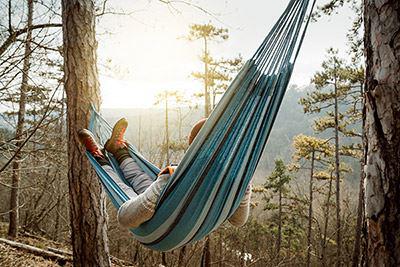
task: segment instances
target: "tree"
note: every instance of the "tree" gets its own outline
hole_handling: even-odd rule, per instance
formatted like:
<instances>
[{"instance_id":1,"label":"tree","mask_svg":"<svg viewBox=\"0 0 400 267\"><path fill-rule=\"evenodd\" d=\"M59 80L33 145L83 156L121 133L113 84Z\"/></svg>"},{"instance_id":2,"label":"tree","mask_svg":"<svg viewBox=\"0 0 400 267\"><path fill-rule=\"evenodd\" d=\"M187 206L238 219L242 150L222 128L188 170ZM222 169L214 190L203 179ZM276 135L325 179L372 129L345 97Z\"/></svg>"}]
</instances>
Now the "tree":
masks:
<instances>
[{"instance_id":1,"label":"tree","mask_svg":"<svg viewBox=\"0 0 400 267\"><path fill-rule=\"evenodd\" d=\"M333 128L333 137L335 149L335 169L336 191L336 232L337 254L337 265L341 265L342 235L341 222L340 169L340 157L344 155L357 158L361 158L361 142L344 145L340 145L340 138L345 137L353 138L362 136L357 131L355 124L360 122L361 116L361 107L363 95L362 85L363 81L363 68L356 66L347 66L344 61L338 57L338 52L332 48L328 50L328 57L322 64L322 71L317 72L314 76L312 81L315 85L315 90L307 94L307 97L301 99L300 102L303 106L306 113L318 113L325 111L325 116L319 118L314 121L314 129L318 134Z\"/></svg>"},{"instance_id":2,"label":"tree","mask_svg":"<svg viewBox=\"0 0 400 267\"><path fill-rule=\"evenodd\" d=\"M366 55L366 86L365 115L364 119L365 125L366 205L366 213L368 224L368 265L373 266L398 266L400 262L400 173L400 61L400 17L399 13L400 7L400 2L387 0L380 1L364 0L365 13L365 34L364 38Z\"/></svg>"},{"instance_id":3,"label":"tree","mask_svg":"<svg viewBox=\"0 0 400 267\"><path fill-rule=\"evenodd\" d=\"M224 92L227 87L227 83L232 79L231 74L236 72L242 67L242 60L241 56L233 59L224 59L216 60L210 55L209 48L209 43L212 42L224 41L229 38L228 29L222 28L217 28L211 24L194 24L190 26L190 31L187 37L189 41L201 40L203 41L204 47L203 55L201 56L201 60L204 64L204 72L196 72L192 73L193 77L202 80L204 84L204 92L197 96L204 96L205 106L204 116L207 117L209 116L213 107L215 107L216 100L216 96Z\"/></svg>"},{"instance_id":4,"label":"tree","mask_svg":"<svg viewBox=\"0 0 400 267\"><path fill-rule=\"evenodd\" d=\"M313 208L314 188L314 184L313 182L316 177L316 162L320 162L323 163L327 158L332 156L332 148L327 140L322 139L314 137L302 135L297 135L294 139L293 143L295 150L293 157L295 162L299 163L301 161L309 161L310 163L309 195L308 223L307 238L307 260L306 265L311 266L312 235Z\"/></svg>"},{"instance_id":5,"label":"tree","mask_svg":"<svg viewBox=\"0 0 400 267\"><path fill-rule=\"evenodd\" d=\"M286 196L287 190L287 184L290 182L291 178L287 173L287 169L282 159L276 159L275 162L275 168L272 173L267 179L267 182L263 185L267 189L272 189L273 193L278 193L278 235L276 245L276 251L279 263L279 256L281 248L282 239L283 203L283 198L285 194Z\"/></svg>"},{"instance_id":6,"label":"tree","mask_svg":"<svg viewBox=\"0 0 400 267\"><path fill-rule=\"evenodd\" d=\"M79 129L86 128L89 121L91 102L98 109L100 102L98 75L96 62L97 58L96 52L97 44L95 36L95 8L94 1L88 0L62 0L62 7L64 63L65 78L65 88L67 99L68 141L69 169L68 174L70 198L70 205L74 266L110 266L108 242L106 233L107 229L107 218L104 194L100 183L86 158L84 148L80 146L77 133Z\"/></svg>"},{"instance_id":7,"label":"tree","mask_svg":"<svg viewBox=\"0 0 400 267\"><path fill-rule=\"evenodd\" d=\"M179 130L178 128L179 134L179 140L171 140L170 136L169 125L170 124L169 117L169 113L171 109L171 104L178 104L186 102L181 92L174 90L166 90L156 95L156 100L155 105L163 104L165 108L165 118L164 122L165 128L165 142L161 146L162 150L165 155L165 164L168 165L171 163L171 157L170 150L175 151L182 151L186 150L187 141L183 142L181 139L182 115L180 107L178 107L179 123L178 121Z\"/></svg>"},{"instance_id":8,"label":"tree","mask_svg":"<svg viewBox=\"0 0 400 267\"><path fill-rule=\"evenodd\" d=\"M16 144L17 148L21 147L22 143L21 137L22 139L25 124L26 102L30 66L32 33L31 30L33 18L33 0L27 0L27 24L26 28L28 29L26 37L23 63L22 78L19 97L19 108L17 118L18 121L15 134L15 138L19 140ZM12 180L11 185L12 185L10 197L10 218L8 232L8 236L13 239L16 238L19 224L19 196L20 174L20 162L22 158L21 151L16 151L15 158L12 167Z\"/></svg>"}]
</instances>

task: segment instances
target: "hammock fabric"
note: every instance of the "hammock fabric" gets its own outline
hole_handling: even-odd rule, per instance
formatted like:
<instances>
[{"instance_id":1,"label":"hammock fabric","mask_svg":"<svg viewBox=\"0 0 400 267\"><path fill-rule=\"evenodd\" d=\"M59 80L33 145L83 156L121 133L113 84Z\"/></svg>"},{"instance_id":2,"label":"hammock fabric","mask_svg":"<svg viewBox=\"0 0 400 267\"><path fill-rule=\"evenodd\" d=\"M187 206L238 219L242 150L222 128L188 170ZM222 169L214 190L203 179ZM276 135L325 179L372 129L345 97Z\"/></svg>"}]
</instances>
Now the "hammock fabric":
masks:
<instances>
[{"instance_id":1,"label":"hammock fabric","mask_svg":"<svg viewBox=\"0 0 400 267\"><path fill-rule=\"evenodd\" d=\"M232 83L190 147L160 196L153 218L131 231L136 239L149 248L160 251L168 251L203 238L218 227L233 214L238 206L253 175L261 156L291 76L294 65L308 25L315 0L291 0L283 13L252 58L248 60ZM113 204L118 208L129 198L88 152L88 156ZM95 133L103 146L111 134L111 126L93 109L89 130ZM129 145L130 154L150 176L155 180L160 170L141 155L135 146ZM111 158L113 166L124 180L123 176L115 160Z\"/></svg>"}]
</instances>

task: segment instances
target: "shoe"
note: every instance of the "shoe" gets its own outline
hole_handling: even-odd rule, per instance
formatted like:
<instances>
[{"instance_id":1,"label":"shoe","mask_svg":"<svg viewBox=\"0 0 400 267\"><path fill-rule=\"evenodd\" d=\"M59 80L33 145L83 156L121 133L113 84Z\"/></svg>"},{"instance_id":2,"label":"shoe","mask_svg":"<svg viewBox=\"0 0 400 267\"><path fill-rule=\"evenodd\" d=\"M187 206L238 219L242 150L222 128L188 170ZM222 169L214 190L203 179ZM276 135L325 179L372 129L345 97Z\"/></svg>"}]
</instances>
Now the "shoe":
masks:
<instances>
[{"instance_id":1,"label":"shoe","mask_svg":"<svg viewBox=\"0 0 400 267\"><path fill-rule=\"evenodd\" d=\"M84 145L87 150L91 154L98 160L100 159L102 160L106 160L106 158L101 150L100 146L99 145L96 141L93 135L89 130L85 129L81 129L78 133L78 136L80 141L82 145Z\"/></svg>"},{"instance_id":2,"label":"shoe","mask_svg":"<svg viewBox=\"0 0 400 267\"><path fill-rule=\"evenodd\" d=\"M125 148L127 147L126 142L124 138L124 135L128 126L128 121L124 118L122 118L115 124L110 139L106 142L105 147L106 150L111 153L115 155L120 149Z\"/></svg>"}]
</instances>

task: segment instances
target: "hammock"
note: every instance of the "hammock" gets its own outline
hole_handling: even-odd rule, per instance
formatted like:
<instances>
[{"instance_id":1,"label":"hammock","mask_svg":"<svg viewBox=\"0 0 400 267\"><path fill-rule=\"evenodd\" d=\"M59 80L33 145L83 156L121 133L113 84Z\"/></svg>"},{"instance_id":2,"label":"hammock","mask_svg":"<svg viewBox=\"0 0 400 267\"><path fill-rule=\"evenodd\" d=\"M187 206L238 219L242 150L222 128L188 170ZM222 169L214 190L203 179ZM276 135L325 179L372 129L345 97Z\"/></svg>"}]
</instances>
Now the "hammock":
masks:
<instances>
[{"instance_id":1,"label":"hammock","mask_svg":"<svg viewBox=\"0 0 400 267\"><path fill-rule=\"evenodd\" d=\"M283 13L252 58L247 61L222 98L197 136L164 189L157 204L154 217L137 228L130 229L135 238L149 248L160 251L168 251L203 238L218 227L233 214L239 204L254 173L263 151L292 73L294 65L308 25L315 0L291 0ZM91 155L86 153L114 205L118 208L130 199L107 174ZM111 134L111 126L93 109L89 128L99 139L102 146ZM131 155L149 176L155 179L160 170L141 155L135 146L129 145ZM112 165L125 180L115 160L111 157Z\"/></svg>"}]
</instances>

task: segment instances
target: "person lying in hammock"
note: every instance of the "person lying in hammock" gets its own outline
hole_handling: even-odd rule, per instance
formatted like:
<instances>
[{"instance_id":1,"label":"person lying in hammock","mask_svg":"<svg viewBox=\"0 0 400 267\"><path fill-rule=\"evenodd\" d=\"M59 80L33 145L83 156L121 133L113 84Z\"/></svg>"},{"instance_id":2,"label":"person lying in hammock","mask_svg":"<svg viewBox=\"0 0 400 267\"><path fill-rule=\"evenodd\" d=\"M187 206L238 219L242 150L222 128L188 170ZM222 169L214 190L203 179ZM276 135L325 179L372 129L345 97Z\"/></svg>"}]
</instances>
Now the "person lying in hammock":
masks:
<instances>
[{"instance_id":1,"label":"person lying in hammock","mask_svg":"<svg viewBox=\"0 0 400 267\"><path fill-rule=\"evenodd\" d=\"M130 156L124 136L128 123L126 119L122 118L115 125L113 129L111 138L105 144L105 150L113 155L117 161L124 175L130 186L123 182L115 171L91 132L87 129L83 129L78 132L79 140L105 170L125 193L129 196L130 200L124 203L118 210L118 222L124 227L135 228L152 218L154 214L157 201L170 176L173 174L175 167L170 166L161 171L157 178L154 182L149 175L143 171L134 159ZM249 215L250 205L251 185L249 185L243 198L238 208L228 220L232 225L240 227L245 224ZM191 130L189 137L189 145L191 144L205 122L206 118L196 123Z\"/></svg>"}]
</instances>

